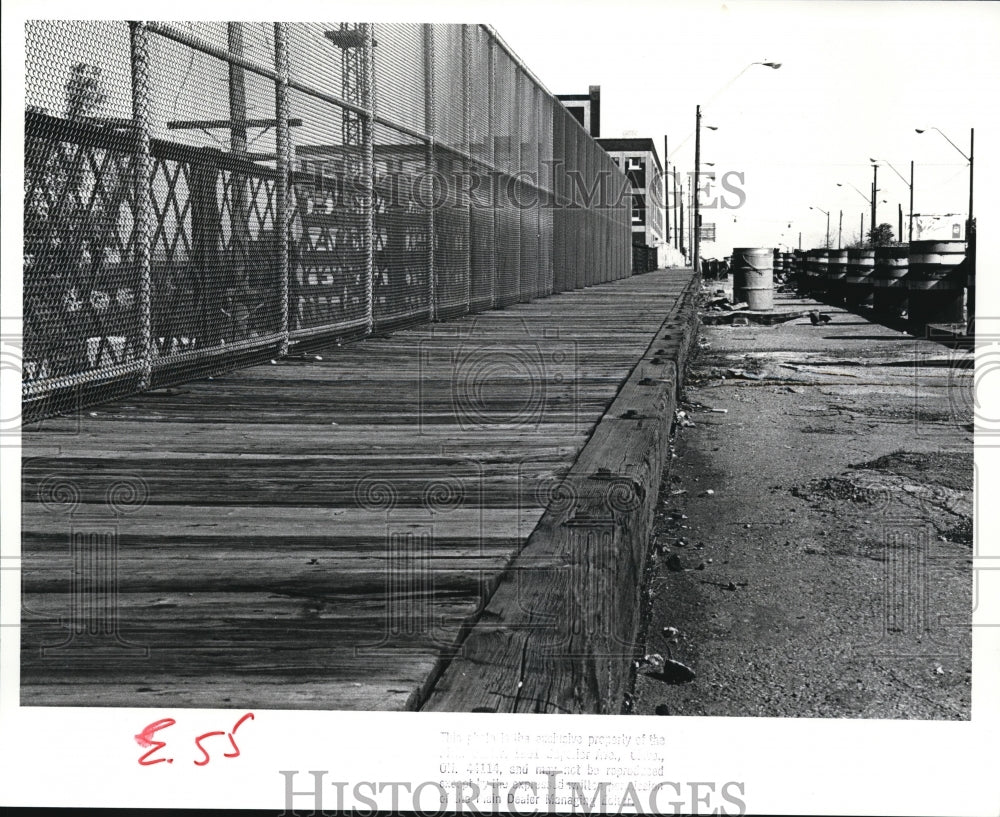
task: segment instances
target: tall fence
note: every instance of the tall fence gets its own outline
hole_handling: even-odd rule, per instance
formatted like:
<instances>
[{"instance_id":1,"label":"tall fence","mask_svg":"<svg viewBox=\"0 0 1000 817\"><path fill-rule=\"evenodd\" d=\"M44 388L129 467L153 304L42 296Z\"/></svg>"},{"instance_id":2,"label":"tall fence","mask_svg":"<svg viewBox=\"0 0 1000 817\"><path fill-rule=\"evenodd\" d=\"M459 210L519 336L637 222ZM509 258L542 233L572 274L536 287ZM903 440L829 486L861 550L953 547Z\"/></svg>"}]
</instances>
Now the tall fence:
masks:
<instances>
[{"instance_id":1,"label":"tall fence","mask_svg":"<svg viewBox=\"0 0 1000 817\"><path fill-rule=\"evenodd\" d=\"M334 336L355 336L507 305L628 276L631 268L631 219L627 180L600 147L488 27L474 25L321 23L33 21L26 25L23 326L23 415L26 422L122 395L287 354L291 345Z\"/></svg>"}]
</instances>

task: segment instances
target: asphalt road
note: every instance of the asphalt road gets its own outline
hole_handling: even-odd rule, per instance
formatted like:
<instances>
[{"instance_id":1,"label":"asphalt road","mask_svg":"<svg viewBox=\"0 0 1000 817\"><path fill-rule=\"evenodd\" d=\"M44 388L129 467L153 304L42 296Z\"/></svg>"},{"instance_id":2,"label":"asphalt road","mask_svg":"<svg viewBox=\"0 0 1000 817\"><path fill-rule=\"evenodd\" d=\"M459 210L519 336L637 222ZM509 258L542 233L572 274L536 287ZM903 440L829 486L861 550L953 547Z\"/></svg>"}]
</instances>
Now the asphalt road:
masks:
<instances>
[{"instance_id":1,"label":"asphalt road","mask_svg":"<svg viewBox=\"0 0 1000 817\"><path fill-rule=\"evenodd\" d=\"M643 641L630 710L638 714L953 719L970 718L971 664L973 451L972 442L972 353L903 334L845 311L819 306L832 320L816 327L803 317L777 326L703 326L702 347L691 364L671 464L662 485L654 533ZM777 310L809 309L813 302L779 294ZM679 661L695 673L691 681L673 664Z\"/></svg>"}]
</instances>

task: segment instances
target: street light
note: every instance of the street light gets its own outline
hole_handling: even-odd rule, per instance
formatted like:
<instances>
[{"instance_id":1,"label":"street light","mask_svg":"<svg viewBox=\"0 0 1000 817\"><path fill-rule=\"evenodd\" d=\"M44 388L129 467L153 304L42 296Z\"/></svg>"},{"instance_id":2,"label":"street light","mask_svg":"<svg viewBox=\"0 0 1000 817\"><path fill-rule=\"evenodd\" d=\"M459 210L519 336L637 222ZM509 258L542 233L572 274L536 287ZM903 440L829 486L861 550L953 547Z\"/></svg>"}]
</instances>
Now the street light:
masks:
<instances>
[{"instance_id":1,"label":"street light","mask_svg":"<svg viewBox=\"0 0 1000 817\"><path fill-rule=\"evenodd\" d=\"M693 268L697 272L699 268L700 256L700 224L699 201L700 151L701 115L701 104L696 106L695 152L695 160L693 194L694 231L693 240ZM731 80L712 97L709 102L715 99L753 65L761 65L775 70L781 67L781 63L769 61L753 62L746 66ZM717 130L717 126L705 125L709 130Z\"/></svg>"},{"instance_id":2,"label":"street light","mask_svg":"<svg viewBox=\"0 0 1000 817\"><path fill-rule=\"evenodd\" d=\"M870 198L863 193L855 186L851 183L847 184L860 194L864 200L870 205L872 202ZM888 199L882 199L880 203L888 203ZM839 188L845 186L841 183L836 183Z\"/></svg>"},{"instance_id":3,"label":"street light","mask_svg":"<svg viewBox=\"0 0 1000 817\"><path fill-rule=\"evenodd\" d=\"M830 244L829 231L829 227L830 223L829 221L830 213L822 208L811 206L810 207L811 210L817 210L825 214L827 218L826 235L826 240L825 245L828 249Z\"/></svg>"},{"instance_id":4,"label":"street light","mask_svg":"<svg viewBox=\"0 0 1000 817\"><path fill-rule=\"evenodd\" d=\"M875 200L874 194L871 199L863 193L852 183L847 183L870 205L873 219L872 226L872 246L874 246L874 219L876 211ZM863 212L862 215L859 239L863 240ZM843 183L836 183L838 187L843 187ZM882 199L880 203L888 203L886 199ZM873 184L873 194L874 192L874 182Z\"/></svg>"},{"instance_id":5,"label":"street light","mask_svg":"<svg viewBox=\"0 0 1000 817\"><path fill-rule=\"evenodd\" d=\"M912 241L913 223L914 191L914 163L911 159L910 166L910 177L908 182L891 163L883 159L870 158L870 161L874 164L878 162L883 162L893 170L909 188L910 197L909 202L909 212L908 241Z\"/></svg>"},{"instance_id":6,"label":"street light","mask_svg":"<svg viewBox=\"0 0 1000 817\"><path fill-rule=\"evenodd\" d=\"M919 128L915 129L918 134L922 134L929 129L937 131L969 163L969 203L967 233L967 240L969 237L969 229L973 220L973 199L974 177L974 128L970 128L970 152L968 156L951 140L941 130L936 127L921 129Z\"/></svg>"}]
</instances>

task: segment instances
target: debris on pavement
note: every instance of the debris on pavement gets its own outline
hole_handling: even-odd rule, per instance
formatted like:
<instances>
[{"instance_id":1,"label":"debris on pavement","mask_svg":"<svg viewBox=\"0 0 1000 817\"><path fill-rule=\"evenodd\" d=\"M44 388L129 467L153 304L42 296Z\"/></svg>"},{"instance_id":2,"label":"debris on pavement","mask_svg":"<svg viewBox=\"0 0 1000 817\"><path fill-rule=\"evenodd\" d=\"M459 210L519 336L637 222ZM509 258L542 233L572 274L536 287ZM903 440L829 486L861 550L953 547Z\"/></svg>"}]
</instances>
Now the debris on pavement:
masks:
<instances>
[{"instance_id":1,"label":"debris on pavement","mask_svg":"<svg viewBox=\"0 0 1000 817\"><path fill-rule=\"evenodd\" d=\"M729 377L760 381L764 378L760 375L747 371L744 369L727 369L727 374Z\"/></svg>"},{"instance_id":2,"label":"debris on pavement","mask_svg":"<svg viewBox=\"0 0 1000 817\"><path fill-rule=\"evenodd\" d=\"M663 664L662 669L646 673L647 677L658 680L670 684L680 684L689 682L694 680L696 676L695 672L689 667L683 663L674 659L666 659Z\"/></svg>"}]
</instances>

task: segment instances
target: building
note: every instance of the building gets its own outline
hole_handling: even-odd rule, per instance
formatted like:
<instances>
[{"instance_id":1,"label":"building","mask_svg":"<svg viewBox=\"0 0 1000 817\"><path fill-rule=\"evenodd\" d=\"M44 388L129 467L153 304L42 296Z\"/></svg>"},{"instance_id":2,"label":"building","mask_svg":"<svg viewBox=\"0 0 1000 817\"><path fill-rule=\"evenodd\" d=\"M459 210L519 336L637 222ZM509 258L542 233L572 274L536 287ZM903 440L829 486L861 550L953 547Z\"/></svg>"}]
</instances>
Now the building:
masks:
<instances>
[{"instance_id":1,"label":"building","mask_svg":"<svg viewBox=\"0 0 1000 817\"><path fill-rule=\"evenodd\" d=\"M632 218L633 245L640 245L658 251L666 244L663 180L663 169L652 138L598 138L597 141L626 174L631 184L633 201Z\"/></svg>"},{"instance_id":2,"label":"building","mask_svg":"<svg viewBox=\"0 0 1000 817\"><path fill-rule=\"evenodd\" d=\"M557 98L593 138L597 139L600 135L600 85L591 85L588 94L577 94L557 95Z\"/></svg>"}]
</instances>

